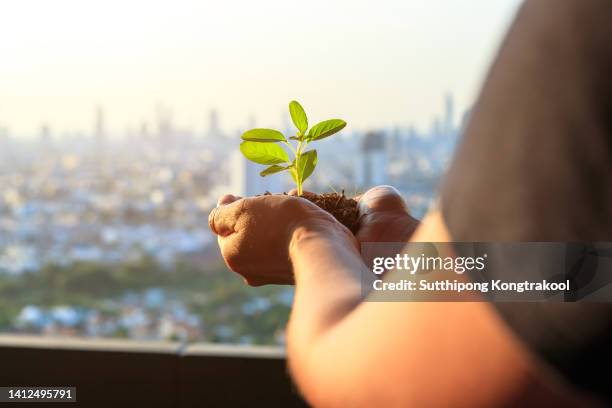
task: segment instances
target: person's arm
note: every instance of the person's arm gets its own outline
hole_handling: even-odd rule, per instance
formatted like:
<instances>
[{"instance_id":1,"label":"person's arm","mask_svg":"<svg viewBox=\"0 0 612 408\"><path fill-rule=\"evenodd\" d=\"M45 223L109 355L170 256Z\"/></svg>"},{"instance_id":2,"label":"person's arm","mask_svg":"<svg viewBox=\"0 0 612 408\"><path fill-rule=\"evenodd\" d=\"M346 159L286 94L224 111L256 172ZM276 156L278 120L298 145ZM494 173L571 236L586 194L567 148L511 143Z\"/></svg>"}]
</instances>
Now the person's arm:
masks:
<instances>
[{"instance_id":1,"label":"person's arm","mask_svg":"<svg viewBox=\"0 0 612 408\"><path fill-rule=\"evenodd\" d=\"M553 402L557 395L543 368L537 367L530 355L510 333L488 303L411 303L407 302L387 303L362 301L362 276L369 274L359 252L358 240L401 242L411 236L415 242L444 242L449 238L438 212L428 216L413 235L417 222L408 212L398 193L386 186L367 192L359 201L362 227L356 237L326 213L307 200L289 196L267 196L248 198L224 197L210 218L211 227L219 236L219 242L226 262L252 285L296 282L296 293L288 330L288 357L293 376L307 400L316 406L397 406L416 405L491 406L536 401L540 397Z\"/></svg>"},{"instance_id":2,"label":"person's arm","mask_svg":"<svg viewBox=\"0 0 612 408\"><path fill-rule=\"evenodd\" d=\"M561 404L572 400L563 392L555 389L555 383L511 334L492 308L485 302L441 303L406 302L386 303L363 301L361 289L362 274L369 274L360 256L357 238L328 214L305 199L283 195L246 198L224 197L209 219L212 230L219 235L219 242L226 262L252 285L296 282L296 293L288 330L288 356L292 373L305 398L315 406L407 406L487 406L533 404L540 400ZM383 187L372 190L359 201L362 227L356 236L365 241L385 241L384 232L388 233L388 239L399 242L411 235L417 225L395 190ZM449 238L439 213L433 213L422 222L412 239L418 242L444 242Z\"/></svg>"},{"instance_id":3,"label":"person's arm","mask_svg":"<svg viewBox=\"0 0 612 408\"><path fill-rule=\"evenodd\" d=\"M568 405L572 399L554 387L553 382L534 362L529 354L509 332L491 307L485 302L441 303L399 302L395 303L361 302L361 274L366 267L361 261L351 239L330 229L326 232L300 228L294 233L290 248L296 283L296 294L288 331L289 364L294 377L307 399L316 406L459 406L472 407L498 406L545 401ZM414 242L443 242L449 239L439 213L432 213L423 222L413 238Z\"/></svg>"}]
</instances>

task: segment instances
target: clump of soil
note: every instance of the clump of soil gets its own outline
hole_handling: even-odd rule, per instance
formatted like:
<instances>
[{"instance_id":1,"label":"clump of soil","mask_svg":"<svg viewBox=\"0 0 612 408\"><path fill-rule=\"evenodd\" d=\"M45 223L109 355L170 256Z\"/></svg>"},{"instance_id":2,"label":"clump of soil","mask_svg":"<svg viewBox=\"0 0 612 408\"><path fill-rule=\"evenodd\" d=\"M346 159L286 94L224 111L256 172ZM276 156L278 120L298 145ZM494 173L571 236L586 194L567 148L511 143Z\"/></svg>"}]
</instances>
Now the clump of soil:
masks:
<instances>
[{"instance_id":1,"label":"clump of soil","mask_svg":"<svg viewBox=\"0 0 612 408\"><path fill-rule=\"evenodd\" d=\"M354 234L357 232L359 224L359 215L357 205L357 201L351 198L345 196L344 191L341 193L328 193L318 194L306 192L300 197L307 199L328 212L333 216L341 223L345 226ZM268 191L266 194L270 194Z\"/></svg>"},{"instance_id":2,"label":"clump of soil","mask_svg":"<svg viewBox=\"0 0 612 408\"><path fill-rule=\"evenodd\" d=\"M321 194L305 193L301 196L307 199L330 213L341 223L349 229L354 234L358 231L359 215L357 205L357 201L351 198L346 197L343 190L341 194L335 193L325 193Z\"/></svg>"}]
</instances>

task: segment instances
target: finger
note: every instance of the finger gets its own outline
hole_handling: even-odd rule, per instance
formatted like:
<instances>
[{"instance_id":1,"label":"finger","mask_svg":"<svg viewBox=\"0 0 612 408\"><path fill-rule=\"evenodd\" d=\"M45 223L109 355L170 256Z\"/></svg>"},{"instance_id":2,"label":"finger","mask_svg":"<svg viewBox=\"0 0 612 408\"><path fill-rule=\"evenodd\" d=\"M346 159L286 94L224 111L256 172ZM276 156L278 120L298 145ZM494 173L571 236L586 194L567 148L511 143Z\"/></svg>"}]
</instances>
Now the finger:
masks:
<instances>
[{"instance_id":1,"label":"finger","mask_svg":"<svg viewBox=\"0 0 612 408\"><path fill-rule=\"evenodd\" d=\"M243 197L237 196L235 196L231 194L226 194L222 196L221 196L218 201L217 203L217 207L223 205L230 204L238 200Z\"/></svg>"},{"instance_id":2,"label":"finger","mask_svg":"<svg viewBox=\"0 0 612 408\"><path fill-rule=\"evenodd\" d=\"M402 212L409 213L408 209L401 195L397 189L391 186L385 185L380 185L369 190L360 197L358 202L358 206L360 214L366 214L374 212Z\"/></svg>"},{"instance_id":3,"label":"finger","mask_svg":"<svg viewBox=\"0 0 612 408\"><path fill-rule=\"evenodd\" d=\"M212 209L208 219L209 227L213 233L225 237L235 232L235 226L240 215L244 210L244 206L246 202L246 199L239 199L231 203L219 206Z\"/></svg>"}]
</instances>

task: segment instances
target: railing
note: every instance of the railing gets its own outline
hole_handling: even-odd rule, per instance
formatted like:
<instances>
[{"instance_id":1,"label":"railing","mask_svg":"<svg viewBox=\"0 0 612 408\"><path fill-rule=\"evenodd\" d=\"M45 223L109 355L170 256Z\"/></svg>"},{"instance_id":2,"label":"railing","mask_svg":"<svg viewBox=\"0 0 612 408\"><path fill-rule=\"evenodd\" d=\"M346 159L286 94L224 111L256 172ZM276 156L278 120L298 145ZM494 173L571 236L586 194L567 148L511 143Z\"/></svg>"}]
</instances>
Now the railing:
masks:
<instances>
[{"instance_id":1,"label":"railing","mask_svg":"<svg viewBox=\"0 0 612 408\"><path fill-rule=\"evenodd\" d=\"M9 335L0 335L0 386L77 386L77 401L79 406L108 407L131 406L136 407L255 407L302 407L306 405L297 394L287 373L285 354L283 349L276 347L245 346L202 344L183 346L177 343L111 340L70 339ZM50 403L43 406L54 406Z\"/></svg>"}]
</instances>

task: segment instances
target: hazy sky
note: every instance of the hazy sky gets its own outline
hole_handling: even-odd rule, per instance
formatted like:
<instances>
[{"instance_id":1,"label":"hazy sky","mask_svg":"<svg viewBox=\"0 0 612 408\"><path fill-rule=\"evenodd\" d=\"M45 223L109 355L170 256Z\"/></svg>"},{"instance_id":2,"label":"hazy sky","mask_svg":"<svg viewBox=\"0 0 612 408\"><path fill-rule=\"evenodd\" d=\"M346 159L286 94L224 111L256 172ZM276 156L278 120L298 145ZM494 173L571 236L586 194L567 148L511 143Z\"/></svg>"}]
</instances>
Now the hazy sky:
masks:
<instances>
[{"instance_id":1,"label":"hazy sky","mask_svg":"<svg viewBox=\"0 0 612 408\"><path fill-rule=\"evenodd\" d=\"M54 133L92 130L95 105L104 105L109 129L118 133L146 121L153 124L158 103L171 108L176 125L201 130L207 125L207 111L217 108L223 128L234 129L246 126L250 114L257 118L257 126L278 126L290 99L300 100L314 121L332 116L345 118L351 127L359 129L412 123L420 127L428 126L433 115L443 110L443 93L451 91L460 110L473 102L485 71L520 1L516 0L345 0L259 0L255 1L151 0L39 0L0 1L0 123L9 126L12 134L34 134L43 123L49 123Z\"/></svg>"}]
</instances>

